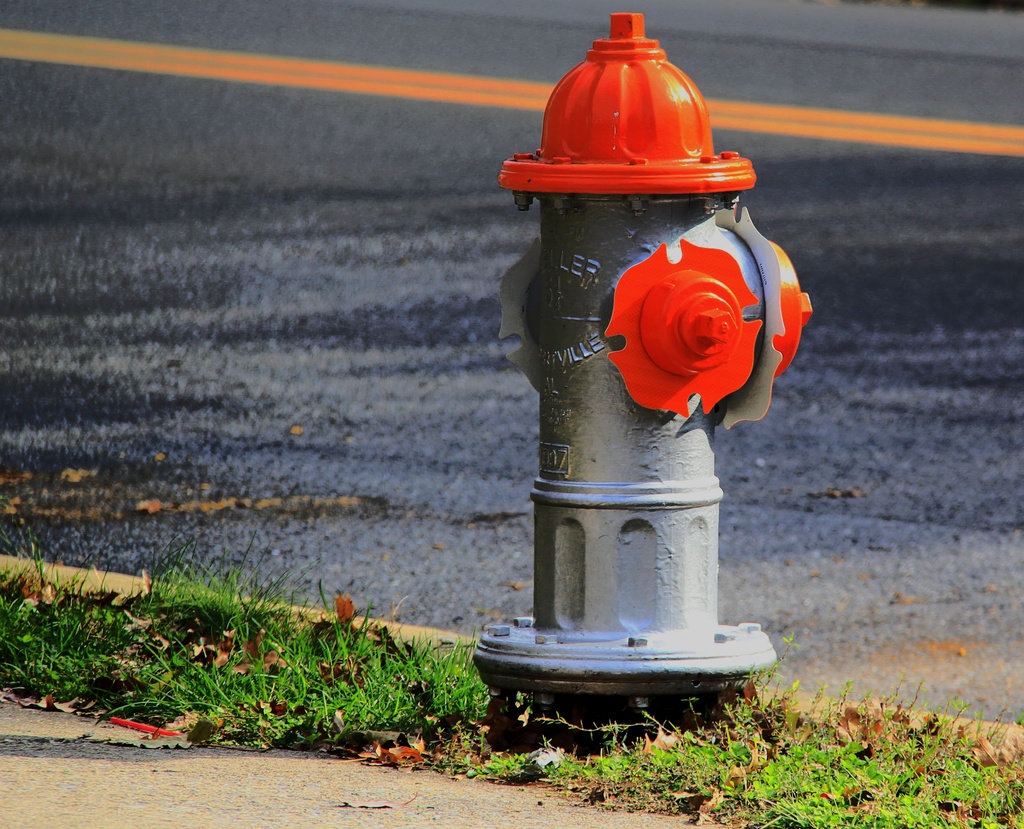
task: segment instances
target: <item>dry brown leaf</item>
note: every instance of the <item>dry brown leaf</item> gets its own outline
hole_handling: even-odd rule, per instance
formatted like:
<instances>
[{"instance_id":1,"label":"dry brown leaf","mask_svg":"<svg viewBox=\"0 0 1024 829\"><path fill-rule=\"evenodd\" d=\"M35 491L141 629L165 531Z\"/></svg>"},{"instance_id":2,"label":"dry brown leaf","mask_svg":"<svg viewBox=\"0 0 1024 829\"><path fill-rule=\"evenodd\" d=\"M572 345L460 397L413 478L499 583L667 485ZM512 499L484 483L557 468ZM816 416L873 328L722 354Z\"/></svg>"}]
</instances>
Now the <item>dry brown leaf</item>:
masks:
<instances>
[{"instance_id":1,"label":"dry brown leaf","mask_svg":"<svg viewBox=\"0 0 1024 829\"><path fill-rule=\"evenodd\" d=\"M359 755L370 764L375 764L396 766L405 765L414 765L424 762L423 753L416 748L408 746L396 746L392 748L386 748L378 742L369 750Z\"/></svg>"},{"instance_id":2,"label":"dry brown leaf","mask_svg":"<svg viewBox=\"0 0 1024 829\"><path fill-rule=\"evenodd\" d=\"M16 484L29 480L33 477L32 473L25 470L9 467L0 467L0 486Z\"/></svg>"},{"instance_id":3,"label":"dry brown leaf","mask_svg":"<svg viewBox=\"0 0 1024 829\"><path fill-rule=\"evenodd\" d=\"M86 469L77 469L70 468L62 470L60 475L61 479L69 483L79 483L84 479L95 474L94 471Z\"/></svg>"},{"instance_id":4,"label":"dry brown leaf","mask_svg":"<svg viewBox=\"0 0 1024 829\"><path fill-rule=\"evenodd\" d=\"M345 675L346 671L345 667L339 663L333 663L319 661L317 664L318 669L325 683L331 684Z\"/></svg>"},{"instance_id":5,"label":"dry brown leaf","mask_svg":"<svg viewBox=\"0 0 1024 829\"><path fill-rule=\"evenodd\" d=\"M977 762L984 767L992 767L1000 765L999 760L998 751L987 737L980 736L972 750Z\"/></svg>"},{"instance_id":6,"label":"dry brown leaf","mask_svg":"<svg viewBox=\"0 0 1024 829\"><path fill-rule=\"evenodd\" d=\"M523 589L526 583L527 582L519 581L507 580L499 583L499 586L508 587L517 592Z\"/></svg>"},{"instance_id":7,"label":"dry brown leaf","mask_svg":"<svg viewBox=\"0 0 1024 829\"><path fill-rule=\"evenodd\" d=\"M350 622L355 614L355 606L351 598L348 594L339 594L335 600L335 611L339 622L343 624Z\"/></svg>"},{"instance_id":8,"label":"dry brown leaf","mask_svg":"<svg viewBox=\"0 0 1024 829\"><path fill-rule=\"evenodd\" d=\"M706 796L701 796L699 805L697 805L698 818L696 822L699 825L713 822L709 815L724 802L725 796L721 790L713 789L710 795ZM695 799L691 799L691 804L694 803Z\"/></svg>"},{"instance_id":9,"label":"dry brown leaf","mask_svg":"<svg viewBox=\"0 0 1024 829\"><path fill-rule=\"evenodd\" d=\"M842 489L834 487L830 487L823 491L808 493L808 497L816 499L821 498L837 499L842 498L857 498L864 497L868 494L867 491L858 487L854 487L847 489Z\"/></svg>"},{"instance_id":10,"label":"dry brown leaf","mask_svg":"<svg viewBox=\"0 0 1024 829\"><path fill-rule=\"evenodd\" d=\"M669 750L678 745L679 741L678 735L670 734L666 734L660 727L654 740L651 740L649 736L645 735L645 746L642 753L652 753L653 749Z\"/></svg>"},{"instance_id":11,"label":"dry brown leaf","mask_svg":"<svg viewBox=\"0 0 1024 829\"><path fill-rule=\"evenodd\" d=\"M56 702L51 694L48 694L41 699L34 697L15 698L15 700L21 708L36 709L52 712L75 713L79 708L80 699L75 699L64 703Z\"/></svg>"},{"instance_id":12,"label":"dry brown leaf","mask_svg":"<svg viewBox=\"0 0 1024 829\"><path fill-rule=\"evenodd\" d=\"M386 809L401 808L408 805L416 799L416 794L410 800L403 802L396 802L381 800L372 800L352 799L344 801L339 805L339 808L350 808L374 810L377 809Z\"/></svg>"},{"instance_id":13,"label":"dry brown leaf","mask_svg":"<svg viewBox=\"0 0 1024 829\"><path fill-rule=\"evenodd\" d=\"M906 605L924 603L928 602L925 598L913 596L907 596L898 592L893 594L890 604L897 605Z\"/></svg>"},{"instance_id":14,"label":"dry brown leaf","mask_svg":"<svg viewBox=\"0 0 1024 829\"><path fill-rule=\"evenodd\" d=\"M150 499L138 502L135 508L135 511L141 513L154 514L160 511L164 507L161 501L157 499Z\"/></svg>"}]
</instances>

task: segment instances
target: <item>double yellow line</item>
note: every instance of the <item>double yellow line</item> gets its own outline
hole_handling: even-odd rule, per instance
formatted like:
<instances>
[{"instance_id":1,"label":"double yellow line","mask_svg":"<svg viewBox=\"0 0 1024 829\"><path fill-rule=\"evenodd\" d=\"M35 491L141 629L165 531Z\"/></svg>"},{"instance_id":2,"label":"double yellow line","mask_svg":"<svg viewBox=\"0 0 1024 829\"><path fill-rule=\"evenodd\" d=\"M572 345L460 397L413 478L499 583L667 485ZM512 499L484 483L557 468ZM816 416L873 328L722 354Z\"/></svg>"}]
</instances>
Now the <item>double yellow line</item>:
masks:
<instances>
[{"instance_id":1,"label":"double yellow line","mask_svg":"<svg viewBox=\"0 0 1024 829\"><path fill-rule=\"evenodd\" d=\"M447 103L543 111L551 90L549 84L305 59L96 38L0 29L0 58L4 58L238 82L404 98ZM924 149L1024 157L1024 127L708 99L708 105L715 128Z\"/></svg>"}]
</instances>

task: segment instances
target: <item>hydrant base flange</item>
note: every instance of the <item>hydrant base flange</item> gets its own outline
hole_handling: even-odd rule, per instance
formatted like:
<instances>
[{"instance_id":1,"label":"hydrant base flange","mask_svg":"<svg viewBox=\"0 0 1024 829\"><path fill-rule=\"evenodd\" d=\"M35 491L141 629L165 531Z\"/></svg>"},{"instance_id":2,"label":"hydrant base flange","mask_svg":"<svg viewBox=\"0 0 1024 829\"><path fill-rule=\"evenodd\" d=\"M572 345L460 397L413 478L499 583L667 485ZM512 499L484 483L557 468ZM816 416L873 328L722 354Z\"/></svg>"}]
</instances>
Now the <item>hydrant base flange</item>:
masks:
<instances>
[{"instance_id":1,"label":"hydrant base flange","mask_svg":"<svg viewBox=\"0 0 1024 829\"><path fill-rule=\"evenodd\" d=\"M773 666L778 659L769 639L756 625L724 626L715 627L714 635L686 636L677 631L662 635L647 633L639 645L636 636L602 642L588 641L556 641L561 637L531 628L498 628L482 636L473 658L484 682L494 688L515 691L541 691L574 694L629 695L683 695L716 691L742 685L752 672Z\"/></svg>"}]
</instances>

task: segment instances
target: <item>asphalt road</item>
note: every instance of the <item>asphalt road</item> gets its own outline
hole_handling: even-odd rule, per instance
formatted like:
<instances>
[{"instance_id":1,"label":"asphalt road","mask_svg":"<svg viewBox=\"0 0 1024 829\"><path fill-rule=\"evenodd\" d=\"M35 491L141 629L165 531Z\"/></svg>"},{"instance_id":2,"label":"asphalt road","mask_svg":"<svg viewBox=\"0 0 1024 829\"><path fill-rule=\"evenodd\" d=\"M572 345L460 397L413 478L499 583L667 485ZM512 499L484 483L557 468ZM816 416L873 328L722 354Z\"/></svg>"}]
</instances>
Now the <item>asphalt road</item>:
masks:
<instances>
[{"instance_id":1,"label":"asphalt road","mask_svg":"<svg viewBox=\"0 0 1024 829\"><path fill-rule=\"evenodd\" d=\"M532 524L528 494L536 463L536 397L497 343L499 278L537 233L537 213L519 214L494 179L505 156L538 146L540 114L0 60L0 483L50 558L129 571L154 564L165 549L193 539L201 561L260 559L263 570L292 573L303 596L349 590L361 606L411 622L466 630L530 610ZM796 640L781 669L785 678L881 692L925 678L925 698L943 702L954 694L990 713L1024 713L1024 537L1024 430L1023 159L861 145L722 130L715 148L740 150L754 161L759 184L745 199L760 229L790 252L816 313L766 420L720 434L718 473L722 481L722 619L761 621L777 642ZM774 1L647 2L647 29L709 97L1024 125L1024 15ZM7 1L0 10L0 26L554 82L606 31L607 3L341 2L144 4L106 1L60 7ZM859 497L823 497L830 488Z\"/></svg>"}]
</instances>

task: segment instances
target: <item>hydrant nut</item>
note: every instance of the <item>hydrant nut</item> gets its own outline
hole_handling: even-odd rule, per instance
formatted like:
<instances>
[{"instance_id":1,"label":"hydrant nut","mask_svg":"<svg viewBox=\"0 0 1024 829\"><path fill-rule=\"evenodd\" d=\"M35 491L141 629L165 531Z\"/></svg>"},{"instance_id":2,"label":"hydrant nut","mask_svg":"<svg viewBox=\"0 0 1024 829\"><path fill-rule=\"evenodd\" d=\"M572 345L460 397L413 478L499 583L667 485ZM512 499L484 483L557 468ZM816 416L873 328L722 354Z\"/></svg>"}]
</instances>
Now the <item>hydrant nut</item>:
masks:
<instances>
[{"instance_id":1,"label":"hydrant nut","mask_svg":"<svg viewBox=\"0 0 1024 829\"><path fill-rule=\"evenodd\" d=\"M500 637L510 636L511 632L510 626L506 625L495 625L488 628L488 632L491 636Z\"/></svg>"}]
</instances>

